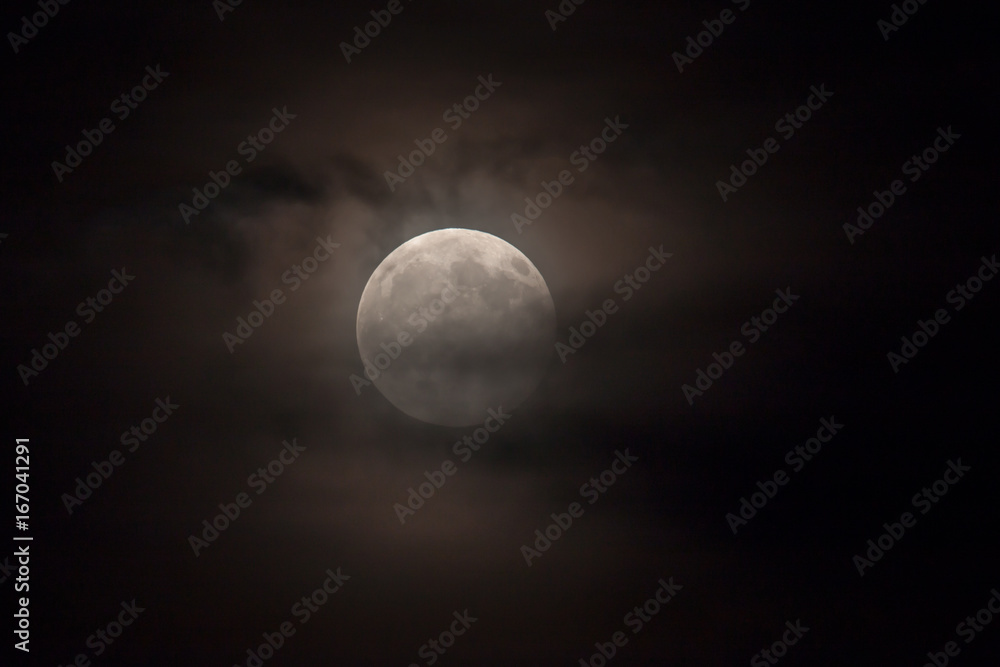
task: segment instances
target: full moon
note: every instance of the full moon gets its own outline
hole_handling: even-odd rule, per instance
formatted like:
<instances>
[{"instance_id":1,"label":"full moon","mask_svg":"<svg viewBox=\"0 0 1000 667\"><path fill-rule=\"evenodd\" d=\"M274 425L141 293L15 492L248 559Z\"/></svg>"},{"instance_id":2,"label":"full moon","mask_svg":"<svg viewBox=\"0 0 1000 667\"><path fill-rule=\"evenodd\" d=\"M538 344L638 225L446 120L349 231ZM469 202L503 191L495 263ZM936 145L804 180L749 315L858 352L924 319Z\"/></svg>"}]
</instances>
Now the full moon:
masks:
<instances>
[{"instance_id":1,"label":"full moon","mask_svg":"<svg viewBox=\"0 0 1000 667\"><path fill-rule=\"evenodd\" d=\"M451 228L429 232L411 239L389 254L374 271L362 294L357 315L357 342L367 376L385 397L405 414L429 423L455 427L484 423L488 409L509 411L526 399L539 383L551 359L555 338L554 304L542 275L521 251L494 235L474 230Z\"/></svg>"}]
</instances>

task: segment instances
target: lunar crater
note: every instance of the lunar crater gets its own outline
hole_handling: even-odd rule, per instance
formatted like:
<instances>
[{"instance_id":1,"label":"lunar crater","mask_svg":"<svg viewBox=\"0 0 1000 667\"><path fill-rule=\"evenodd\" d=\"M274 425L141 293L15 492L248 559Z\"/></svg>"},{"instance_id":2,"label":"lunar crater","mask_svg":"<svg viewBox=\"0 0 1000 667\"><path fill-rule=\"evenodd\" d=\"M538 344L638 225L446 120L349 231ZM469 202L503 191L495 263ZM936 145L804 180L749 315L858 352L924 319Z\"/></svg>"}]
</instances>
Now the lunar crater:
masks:
<instances>
[{"instance_id":1,"label":"lunar crater","mask_svg":"<svg viewBox=\"0 0 1000 667\"><path fill-rule=\"evenodd\" d=\"M372 274L360 300L357 324L358 347L369 378L380 392L401 411L423 421L448 426L467 426L483 422L488 408L513 409L535 390L551 360L555 336L555 307L543 277L529 259L505 241L487 233L464 229L443 229L417 236L390 253Z\"/></svg>"}]
</instances>

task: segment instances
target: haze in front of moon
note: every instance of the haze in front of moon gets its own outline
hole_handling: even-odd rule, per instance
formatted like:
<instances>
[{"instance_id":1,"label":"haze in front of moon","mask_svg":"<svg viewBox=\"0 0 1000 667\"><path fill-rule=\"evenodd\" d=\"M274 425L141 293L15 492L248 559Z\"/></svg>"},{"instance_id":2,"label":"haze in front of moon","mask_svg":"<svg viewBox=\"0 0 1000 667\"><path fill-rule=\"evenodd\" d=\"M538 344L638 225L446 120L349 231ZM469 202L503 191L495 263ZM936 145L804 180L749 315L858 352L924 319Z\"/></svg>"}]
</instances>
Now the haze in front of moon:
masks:
<instances>
[{"instance_id":1,"label":"haze in front of moon","mask_svg":"<svg viewBox=\"0 0 1000 667\"><path fill-rule=\"evenodd\" d=\"M555 311L547 286L537 268L514 247L493 235L466 229L445 229L423 234L398 247L376 269L364 290L358 310L357 333L360 354L367 363L385 367L374 380L376 387L400 410L420 420L448 426L464 426L483 422L489 408L513 409L535 389L551 357L555 338Z\"/></svg>"}]
</instances>

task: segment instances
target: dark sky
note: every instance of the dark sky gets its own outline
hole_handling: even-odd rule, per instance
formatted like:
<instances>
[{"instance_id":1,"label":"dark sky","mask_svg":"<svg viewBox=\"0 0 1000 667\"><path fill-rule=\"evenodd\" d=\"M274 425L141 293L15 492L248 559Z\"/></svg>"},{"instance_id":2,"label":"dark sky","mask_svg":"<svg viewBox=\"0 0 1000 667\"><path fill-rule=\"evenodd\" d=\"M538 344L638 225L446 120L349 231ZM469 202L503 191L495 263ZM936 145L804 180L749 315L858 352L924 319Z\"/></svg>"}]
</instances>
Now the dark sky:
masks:
<instances>
[{"instance_id":1,"label":"dark sky","mask_svg":"<svg viewBox=\"0 0 1000 667\"><path fill-rule=\"evenodd\" d=\"M30 654L14 651L17 665L70 665L81 654L94 665L247 665L267 634L294 629L265 665L601 665L600 644L614 665L762 665L766 648L788 665L923 665L951 641L955 666L993 665L1000 656L1000 621L968 630L997 587L997 328L998 270L995 11L978 3L903 3L916 13L884 39L893 4L733 2L617 3L589 0L551 29L548 2L399 2L390 22L347 62L342 45L388 3L244 2L219 18L217 2L68 4L27 39L6 37L0 275L3 282L4 496L14 496L15 438L30 438L30 530L17 531L9 503L0 575L7 642L21 595L30 597ZM349 377L363 372L354 330L361 293L380 261L411 237L450 226L490 232L517 247L540 271L553 295L559 343L609 298L618 309L564 364L555 350L539 387L467 462L452 445L475 430L422 423L397 410L373 386L356 393ZM447 460L458 469L403 525L393 508ZM232 353L222 337L278 288L286 300ZM387 183L385 173L438 130L445 139L404 182ZM565 169L574 179L529 226L511 220ZM522 550L575 502L583 511L529 566ZM190 537L240 497L240 515L196 556ZM646 262L652 248L671 255L628 300L616 285ZM21 32L40 5L19 0L4 7L3 32ZM340 246L297 285L287 272L313 254L320 240ZM16 594L13 551L30 543L30 591ZM480 76L495 88L466 119L446 112L481 88ZM95 637L114 623L133 600L141 612L110 645ZM96 467L112 471L85 500L66 501ZM331 577L342 587L308 614L302 602ZM225 185L196 216L188 210L213 174ZM876 562L859 562L888 529L904 532ZM578 152L611 125L618 135L591 161ZM589 480L624 460L613 485L598 493ZM659 593L668 603L640 624L636 611ZM441 655L426 644L452 629L463 631ZM99 135L101 142L77 162L66 150ZM799 452L816 433L828 442L808 461ZM853 229L862 207L876 213L893 203L864 230ZM743 524L736 523L743 499L764 504ZM277 131L256 148L246 140L269 126ZM119 99L146 80L140 103Z\"/></svg>"}]
</instances>

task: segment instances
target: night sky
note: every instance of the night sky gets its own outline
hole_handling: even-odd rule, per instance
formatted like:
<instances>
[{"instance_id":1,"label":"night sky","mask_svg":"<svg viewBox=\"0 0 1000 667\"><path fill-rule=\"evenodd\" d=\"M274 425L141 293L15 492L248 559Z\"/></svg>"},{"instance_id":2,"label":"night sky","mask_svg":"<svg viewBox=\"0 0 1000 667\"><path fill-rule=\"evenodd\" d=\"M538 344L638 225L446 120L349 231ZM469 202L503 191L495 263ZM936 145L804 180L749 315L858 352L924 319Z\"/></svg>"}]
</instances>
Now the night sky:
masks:
<instances>
[{"instance_id":1,"label":"night sky","mask_svg":"<svg viewBox=\"0 0 1000 667\"><path fill-rule=\"evenodd\" d=\"M0 226L4 402L0 579L7 650L17 665L482 665L692 665L995 665L1000 655L997 481L998 258L995 10L975 3L781 3L747 0L655 3L482 1L97 3L17 0L4 5L3 204ZM381 260L414 236L451 226L489 232L517 248L542 274L555 304L555 342L536 390L518 406L496 406L501 424L474 450L477 425L450 428L416 420L352 377L365 377L355 329L361 294ZM28 597L30 653L14 649L21 597ZM27 530L16 527L15 489L28 483ZM29 476L15 478L17 438L29 440ZM17 549L31 553L19 583Z\"/></svg>"}]
</instances>

